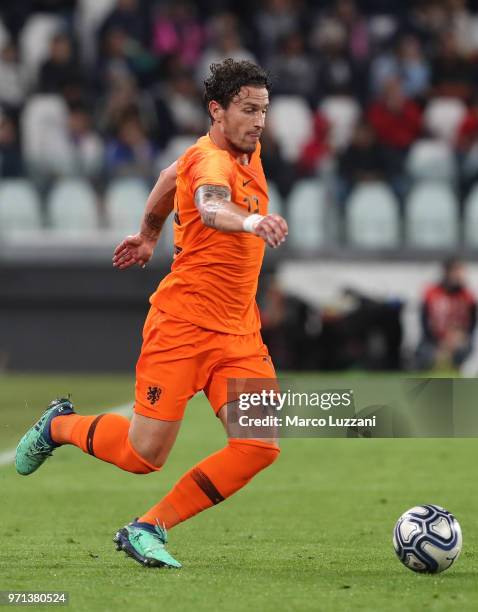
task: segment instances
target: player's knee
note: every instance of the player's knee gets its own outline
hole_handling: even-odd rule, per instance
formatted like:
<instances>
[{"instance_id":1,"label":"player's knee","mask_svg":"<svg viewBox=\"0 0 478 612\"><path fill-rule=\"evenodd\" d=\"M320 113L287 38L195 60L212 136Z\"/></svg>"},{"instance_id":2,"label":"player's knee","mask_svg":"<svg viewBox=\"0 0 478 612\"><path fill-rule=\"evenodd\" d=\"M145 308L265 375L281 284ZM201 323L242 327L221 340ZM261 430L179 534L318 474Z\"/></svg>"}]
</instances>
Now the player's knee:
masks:
<instances>
[{"instance_id":1,"label":"player's knee","mask_svg":"<svg viewBox=\"0 0 478 612\"><path fill-rule=\"evenodd\" d=\"M128 471L137 474L146 474L160 470L163 464L157 456L153 454L145 454L140 450L134 448L128 439L127 445L128 455Z\"/></svg>"}]
</instances>

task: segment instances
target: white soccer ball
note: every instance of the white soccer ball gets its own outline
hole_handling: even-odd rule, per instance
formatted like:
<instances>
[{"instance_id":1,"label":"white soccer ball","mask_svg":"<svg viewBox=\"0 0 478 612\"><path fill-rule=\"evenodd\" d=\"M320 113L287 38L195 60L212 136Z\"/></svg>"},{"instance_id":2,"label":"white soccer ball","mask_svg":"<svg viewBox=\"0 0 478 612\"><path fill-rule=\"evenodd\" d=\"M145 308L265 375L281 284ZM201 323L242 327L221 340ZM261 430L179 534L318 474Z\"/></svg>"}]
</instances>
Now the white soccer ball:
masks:
<instances>
[{"instance_id":1,"label":"white soccer ball","mask_svg":"<svg viewBox=\"0 0 478 612\"><path fill-rule=\"evenodd\" d=\"M402 563L412 571L424 573L439 573L449 568L460 554L462 546L462 534L460 525L452 514L440 506L430 504L426 505L413 507L400 516L395 526L393 534L393 544L396 553Z\"/></svg>"}]
</instances>

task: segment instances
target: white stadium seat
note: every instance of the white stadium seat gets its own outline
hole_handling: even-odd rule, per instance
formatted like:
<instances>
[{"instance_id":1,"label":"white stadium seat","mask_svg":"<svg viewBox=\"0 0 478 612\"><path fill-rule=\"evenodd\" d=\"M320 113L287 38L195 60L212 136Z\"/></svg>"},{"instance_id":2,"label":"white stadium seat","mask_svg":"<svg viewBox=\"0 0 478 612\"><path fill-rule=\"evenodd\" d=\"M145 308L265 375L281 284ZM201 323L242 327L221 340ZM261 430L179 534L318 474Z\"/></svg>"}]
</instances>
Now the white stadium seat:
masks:
<instances>
[{"instance_id":1,"label":"white stadium seat","mask_svg":"<svg viewBox=\"0 0 478 612\"><path fill-rule=\"evenodd\" d=\"M161 232L160 238L158 244L158 253L165 256L170 259L172 259L174 252L174 213L171 213L165 222Z\"/></svg>"},{"instance_id":2,"label":"white stadium seat","mask_svg":"<svg viewBox=\"0 0 478 612\"><path fill-rule=\"evenodd\" d=\"M424 125L432 135L451 143L454 143L459 126L466 112L466 106L460 99L443 97L434 98L428 103L424 113Z\"/></svg>"},{"instance_id":3,"label":"white stadium seat","mask_svg":"<svg viewBox=\"0 0 478 612\"><path fill-rule=\"evenodd\" d=\"M136 233L139 229L143 215L147 199L150 191L146 183L142 179L128 178L120 178L112 181L109 186L106 193L105 200L107 221L111 229L121 234L131 234Z\"/></svg>"},{"instance_id":4,"label":"white stadium seat","mask_svg":"<svg viewBox=\"0 0 478 612\"><path fill-rule=\"evenodd\" d=\"M268 180L268 189L269 203L268 212L271 214L275 214L282 215L283 213L282 209L283 209L282 197L281 196L276 185L272 182Z\"/></svg>"},{"instance_id":5,"label":"white stadium seat","mask_svg":"<svg viewBox=\"0 0 478 612\"><path fill-rule=\"evenodd\" d=\"M425 179L453 181L456 177L457 172L455 155L449 144L443 141L432 139L422 139L413 144L407 156L406 165L407 171L412 178L420 180Z\"/></svg>"},{"instance_id":6,"label":"white stadium seat","mask_svg":"<svg viewBox=\"0 0 478 612\"><path fill-rule=\"evenodd\" d=\"M70 159L70 147L67 135L67 128L68 112L64 100L59 96L49 94L45 95L33 95L26 103L21 120L23 144L23 149L26 161L33 170L47 171L61 174L65 168L65 164L69 167Z\"/></svg>"},{"instance_id":7,"label":"white stadium seat","mask_svg":"<svg viewBox=\"0 0 478 612\"><path fill-rule=\"evenodd\" d=\"M426 181L415 186L409 194L406 205L406 239L409 246L419 248L456 248L458 237L458 202L452 189L441 182Z\"/></svg>"},{"instance_id":8,"label":"white stadium seat","mask_svg":"<svg viewBox=\"0 0 478 612\"><path fill-rule=\"evenodd\" d=\"M327 212L325 187L315 179L305 179L296 183L288 199L289 245L293 248L302 250L313 250L323 246L326 241L327 231Z\"/></svg>"},{"instance_id":9,"label":"white stadium seat","mask_svg":"<svg viewBox=\"0 0 478 612\"><path fill-rule=\"evenodd\" d=\"M346 207L346 231L349 243L354 246L368 248L393 248L399 246L400 236L399 204L396 197L388 186L383 183L378 182L374 183L363 183L356 187L349 198Z\"/></svg>"},{"instance_id":10,"label":"white stadium seat","mask_svg":"<svg viewBox=\"0 0 478 612\"><path fill-rule=\"evenodd\" d=\"M87 234L96 231L99 226L98 213L96 195L90 184L84 179L62 179L56 182L49 195L48 202L48 209L51 226L54 230L75 234Z\"/></svg>"},{"instance_id":11,"label":"white stadium seat","mask_svg":"<svg viewBox=\"0 0 478 612\"><path fill-rule=\"evenodd\" d=\"M272 98L268 115L269 125L274 136L279 144L281 151L287 161L292 162L297 160L305 144L309 141L313 134L313 119L311 111L305 101L300 96L287 96L277 96Z\"/></svg>"},{"instance_id":12,"label":"white stadium seat","mask_svg":"<svg viewBox=\"0 0 478 612\"><path fill-rule=\"evenodd\" d=\"M40 203L37 192L29 181L25 179L3 179L0 182L0 233L5 236L9 236L12 232L19 233L37 231L41 229L41 216Z\"/></svg>"},{"instance_id":13,"label":"white stadium seat","mask_svg":"<svg viewBox=\"0 0 478 612\"><path fill-rule=\"evenodd\" d=\"M185 151L197 141L197 137L185 135L181 136L177 136L171 139L166 147L158 157L155 164L156 165L158 176L160 171L166 168L170 165L182 155L183 155Z\"/></svg>"},{"instance_id":14,"label":"white stadium seat","mask_svg":"<svg viewBox=\"0 0 478 612\"><path fill-rule=\"evenodd\" d=\"M467 198L464 205L464 239L466 246L474 249L478 249L478 183L475 184Z\"/></svg>"},{"instance_id":15,"label":"white stadium seat","mask_svg":"<svg viewBox=\"0 0 478 612\"><path fill-rule=\"evenodd\" d=\"M360 108L356 100L347 96L332 96L323 100L320 106L320 110L328 121L330 125L330 142L334 150L343 150L349 143L361 114Z\"/></svg>"}]
</instances>

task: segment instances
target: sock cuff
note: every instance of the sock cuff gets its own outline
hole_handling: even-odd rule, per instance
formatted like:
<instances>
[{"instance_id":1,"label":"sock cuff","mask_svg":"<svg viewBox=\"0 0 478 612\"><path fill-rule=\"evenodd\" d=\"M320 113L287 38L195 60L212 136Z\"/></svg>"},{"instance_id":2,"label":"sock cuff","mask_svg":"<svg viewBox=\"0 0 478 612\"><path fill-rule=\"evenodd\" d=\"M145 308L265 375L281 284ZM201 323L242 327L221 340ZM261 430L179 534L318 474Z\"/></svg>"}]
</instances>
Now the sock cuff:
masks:
<instances>
[{"instance_id":1,"label":"sock cuff","mask_svg":"<svg viewBox=\"0 0 478 612\"><path fill-rule=\"evenodd\" d=\"M128 437L126 440L126 444L133 455L138 461L147 467L151 471L160 471L162 467L163 466L156 466L149 462L144 458L135 450L130 441Z\"/></svg>"},{"instance_id":2,"label":"sock cuff","mask_svg":"<svg viewBox=\"0 0 478 612\"><path fill-rule=\"evenodd\" d=\"M273 444L254 439L230 438L229 437L228 444L232 446L240 446L244 445L257 447L262 448L269 450L274 450L280 453L280 448L277 444Z\"/></svg>"}]
</instances>

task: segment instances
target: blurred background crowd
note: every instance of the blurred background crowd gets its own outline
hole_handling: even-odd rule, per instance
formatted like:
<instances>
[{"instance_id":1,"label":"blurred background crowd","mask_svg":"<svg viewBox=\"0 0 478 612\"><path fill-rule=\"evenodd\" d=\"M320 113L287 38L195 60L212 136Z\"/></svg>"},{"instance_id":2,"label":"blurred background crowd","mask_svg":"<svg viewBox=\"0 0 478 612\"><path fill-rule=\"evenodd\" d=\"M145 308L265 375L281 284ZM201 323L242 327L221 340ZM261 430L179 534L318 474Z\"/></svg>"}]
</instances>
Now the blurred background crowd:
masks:
<instances>
[{"instance_id":1,"label":"blurred background crowd","mask_svg":"<svg viewBox=\"0 0 478 612\"><path fill-rule=\"evenodd\" d=\"M244 58L259 62L271 72L277 103L271 108L270 126L264 136L263 156L266 172L284 198L298 178L334 173L333 193L342 209L352 188L361 181L386 180L402 205L415 174L432 173L452 180L462 203L478 175L478 15L467 0L323 0L278 0L244 1L196 0L2 0L0 11L0 177L30 176L45 190L53 177L81 174L91 180L98 190L111 177L133 175L152 179L164 165L177 157L191 141L207 129L208 122L201 100L202 83L210 63L227 57Z\"/></svg>"},{"instance_id":2,"label":"blurred background crowd","mask_svg":"<svg viewBox=\"0 0 478 612\"><path fill-rule=\"evenodd\" d=\"M91 249L106 244L108 251L120 234L136 232L147 195L158 174L209 128L202 100L202 85L211 63L227 58L254 60L270 71L273 87L267 126L262 139L262 158L269 185L271 210L285 215L291 228L287 248L277 255L277 274L265 280L260 298L264 333L278 367L300 369L357 367L380 369L458 367L473 353L476 278L448 259L441 272L424 262L443 262L446 255L473 258L478 248L478 4L463 0L9 0L1 0L0 13L0 261L24 262L29 247L29 266L50 254L52 261L69 258L105 260ZM303 259L320 255L336 263L322 274L319 263L305 275ZM172 227L167 227L158 249L169 266L172 249ZM27 362L12 331L11 351L18 351L19 364ZM12 310L24 303L23 285L11 300ZM98 284L97 300L103 300L107 285ZM354 273L357 256L366 260ZM409 261L401 267L389 262Z\"/></svg>"}]
</instances>

